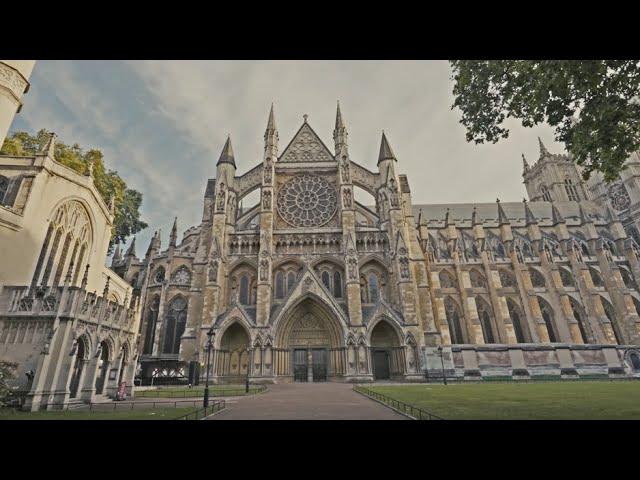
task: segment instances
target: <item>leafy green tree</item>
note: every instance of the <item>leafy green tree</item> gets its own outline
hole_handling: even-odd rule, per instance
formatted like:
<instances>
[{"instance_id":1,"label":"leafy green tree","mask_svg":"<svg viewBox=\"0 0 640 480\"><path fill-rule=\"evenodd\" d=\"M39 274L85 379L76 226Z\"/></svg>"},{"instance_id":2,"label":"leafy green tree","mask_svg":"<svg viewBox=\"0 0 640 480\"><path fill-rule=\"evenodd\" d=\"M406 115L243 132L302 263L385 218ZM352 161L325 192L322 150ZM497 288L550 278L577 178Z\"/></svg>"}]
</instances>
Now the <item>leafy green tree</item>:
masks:
<instances>
[{"instance_id":1,"label":"leafy green tree","mask_svg":"<svg viewBox=\"0 0 640 480\"><path fill-rule=\"evenodd\" d=\"M83 150L77 143L70 146L58 140L54 152L55 160L81 174L87 174L92 163L92 172L95 187L107 204L114 198L115 217L109 251L111 251L115 243L124 243L129 236L133 235L147 227L146 223L141 220L139 210L142 203L142 194L135 190L127 188L126 182L120 177L116 171L106 169L102 152L96 149ZM1 150L0 154L20 156L32 156L43 147L49 136L49 132L43 129L32 135L26 132L17 132L6 138Z\"/></svg>"},{"instance_id":2,"label":"leafy green tree","mask_svg":"<svg viewBox=\"0 0 640 480\"><path fill-rule=\"evenodd\" d=\"M15 378L15 371L18 365L15 363L3 361L0 361L0 406L10 399L12 391L8 383L9 380Z\"/></svg>"},{"instance_id":3,"label":"leafy green tree","mask_svg":"<svg viewBox=\"0 0 640 480\"><path fill-rule=\"evenodd\" d=\"M593 171L601 171L607 181L615 180L629 156L640 148L640 62L635 60L544 61L523 60L451 60L454 101L452 108L458 107L462 113L461 123L467 128L466 139L476 143L493 142L508 137L509 131L503 126L506 118L518 118L526 128L545 122L555 128L555 139L564 144L576 163L584 167L584 175L587 179Z\"/></svg>"}]
</instances>

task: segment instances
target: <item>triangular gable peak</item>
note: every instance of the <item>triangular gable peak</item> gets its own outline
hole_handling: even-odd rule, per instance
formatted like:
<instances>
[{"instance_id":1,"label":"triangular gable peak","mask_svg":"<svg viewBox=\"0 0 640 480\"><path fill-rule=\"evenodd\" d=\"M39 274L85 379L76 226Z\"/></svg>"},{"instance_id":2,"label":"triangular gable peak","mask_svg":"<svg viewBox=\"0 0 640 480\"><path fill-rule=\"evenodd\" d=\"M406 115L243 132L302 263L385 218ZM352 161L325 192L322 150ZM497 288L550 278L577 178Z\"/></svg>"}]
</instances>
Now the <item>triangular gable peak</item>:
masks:
<instances>
[{"instance_id":1,"label":"triangular gable peak","mask_svg":"<svg viewBox=\"0 0 640 480\"><path fill-rule=\"evenodd\" d=\"M306 266L300 278L290 293L285 298L282 304L272 316L272 325L276 325L282 320L283 314L285 314L298 302L300 298L308 296L309 294L322 300L343 327L349 323L343 310L312 270Z\"/></svg>"},{"instance_id":2,"label":"triangular gable peak","mask_svg":"<svg viewBox=\"0 0 640 480\"><path fill-rule=\"evenodd\" d=\"M297 163L324 162L335 161L334 156L306 121L305 121L277 161L282 162Z\"/></svg>"}]
</instances>

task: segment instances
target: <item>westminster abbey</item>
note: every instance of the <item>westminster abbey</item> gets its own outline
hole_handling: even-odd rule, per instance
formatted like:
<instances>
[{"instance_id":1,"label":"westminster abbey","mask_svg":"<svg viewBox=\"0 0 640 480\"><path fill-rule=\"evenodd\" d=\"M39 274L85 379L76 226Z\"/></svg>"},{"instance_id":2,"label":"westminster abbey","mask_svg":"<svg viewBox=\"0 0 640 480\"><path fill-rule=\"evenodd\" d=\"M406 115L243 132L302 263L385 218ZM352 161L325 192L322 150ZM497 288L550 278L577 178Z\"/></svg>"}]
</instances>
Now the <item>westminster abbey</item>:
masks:
<instances>
[{"instance_id":1,"label":"westminster abbey","mask_svg":"<svg viewBox=\"0 0 640 480\"><path fill-rule=\"evenodd\" d=\"M207 367L214 382L225 383L248 377L253 383L332 381L361 382L379 380L419 381L448 375L471 380L486 377L532 378L538 375L561 378L584 376L631 376L640 374L640 298L640 253L632 214L640 184L635 176L640 160L630 161L629 172L611 195L598 193L601 184L586 185L568 156L551 154L540 141L540 158L531 167L523 156L524 178L530 201L483 204L413 205L410 183L383 132L375 172L360 165L350 156L346 123L338 106L331 151L305 119L291 140L281 151L272 107L265 132L263 161L240 175L229 137L216 165L216 176L205 184L201 223L186 230L179 242L175 222L165 249L157 232L142 259L136 256L135 242L114 257L112 268L132 286L142 305L138 348L142 382L188 377L193 383L204 377ZM252 208L242 208L242 199L259 190L261 200ZM370 194L370 203L356 201L356 188Z\"/></svg>"}]
</instances>

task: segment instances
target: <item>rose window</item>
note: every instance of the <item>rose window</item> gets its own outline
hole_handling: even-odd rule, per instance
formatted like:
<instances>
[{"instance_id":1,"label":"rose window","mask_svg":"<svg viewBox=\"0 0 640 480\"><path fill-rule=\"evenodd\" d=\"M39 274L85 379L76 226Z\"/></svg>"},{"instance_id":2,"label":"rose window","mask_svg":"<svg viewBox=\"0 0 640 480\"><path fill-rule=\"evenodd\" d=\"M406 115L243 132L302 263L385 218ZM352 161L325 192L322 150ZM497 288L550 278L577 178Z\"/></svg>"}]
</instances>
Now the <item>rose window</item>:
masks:
<instances>
[{"instance_id":1,"label":"rose window","mask_svg":"<svg viewBox=\"0 0 640 480\"><path fill-rule=\"evenodd\" d=\"M309 175L301 175L293 178L285 183L279 191L277 201L277 209L281 216L288 224L298 227L317 227L326 224L333 216L337 207L337 197L335 189L329 182L319 176Z\"/></svg>"},{"instance_id":2,"label":"rose window","mask_svg":"<svg viewBox=\"0 0 640 480\"><path fill-rule=\"evenodd\" d=\"M624 185L618 183L612 186L610 190L609 194L613 208L617 211L621 211L629 208L631 201L629 195L625 189Z\"/></svg>"}]
</instances>

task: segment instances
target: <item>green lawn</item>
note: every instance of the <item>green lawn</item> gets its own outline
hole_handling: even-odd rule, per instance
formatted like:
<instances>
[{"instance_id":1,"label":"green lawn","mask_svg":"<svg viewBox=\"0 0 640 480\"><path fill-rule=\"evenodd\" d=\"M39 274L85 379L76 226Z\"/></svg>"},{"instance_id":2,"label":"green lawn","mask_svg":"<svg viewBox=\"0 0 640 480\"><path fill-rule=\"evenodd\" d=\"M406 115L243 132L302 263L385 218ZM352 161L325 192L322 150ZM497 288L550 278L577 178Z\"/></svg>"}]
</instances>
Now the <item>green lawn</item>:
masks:
<instances>
[{"instance_id":1,"label":"green lawn","mask_svg":"<svg viewBox=\"0 0 640 480\"><path fill-rule=\"evenodd\" d=\"M190 389L182 386L178 387L159 387L153 390L144 390L135 392L135 398L178 398L201 397L204 395L204 386L195 386ZM210 396L236 396L245 395L245 385L211 385L209 388ZM248 393L253 394L257 393L264 388L250 385Z\"/></svg>"},{"instance_id":2,"label":"green lawn","mask_svg":"<svg viewBox=\"0 0 640 480\"><path fill-rule=\"evenodd\" d=\"M191 407L167 408L143 408L132 410L100 411L84 409L61 411L49 411L27 412L10 409L0 409L0 420L171 420L195 411L198 407L189 406Z\"/></svg>"},{"instance_id":3,"label":"green lawn","mask_svg":"<svg viewBox=\"0 0 640 480\"><path fill-rule=\"evenodd\" d=\"M396 386L388 385L367 387L380 393L418 407L446 419L498 420L528 419L533 420L547 419L552 420L640 419L640 382L596 382L575 383L555 382L516 384L472 384Z\"/></svg>"}]
</instances>

